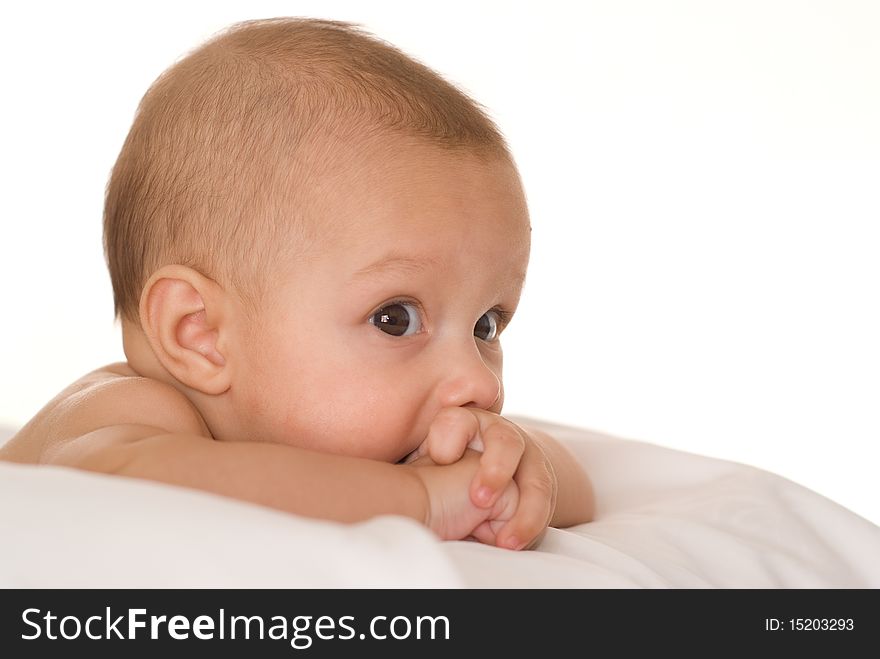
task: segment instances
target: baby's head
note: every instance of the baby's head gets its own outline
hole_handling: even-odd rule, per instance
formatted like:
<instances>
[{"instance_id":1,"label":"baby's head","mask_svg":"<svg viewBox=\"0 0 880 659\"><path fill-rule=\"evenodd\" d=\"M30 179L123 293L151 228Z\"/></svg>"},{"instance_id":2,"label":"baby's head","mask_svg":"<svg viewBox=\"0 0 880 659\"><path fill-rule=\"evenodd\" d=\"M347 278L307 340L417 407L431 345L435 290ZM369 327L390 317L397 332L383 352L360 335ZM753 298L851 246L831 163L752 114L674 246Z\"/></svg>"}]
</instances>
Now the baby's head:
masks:
<instances>
[{"instance_id":1,"label":"baby's head","mask_svg":"<svg viewBox=\"0 0 880 659\"><path fill-rule=\"evenodd\" d=\"M500 133L475 103L431 71L391 47L349 26L324 21L280 19L236 25L178 62L154 83L142 102L108 185L105 213L105 246L129 364L141 374L168 382L187 394L217 439L261 440L395 462L417 446L442 407L471 405L498 412L503 402L501 350L497 337L517 306L528 262L530 226L518 175Z\"/></svg>"}]
</instances>

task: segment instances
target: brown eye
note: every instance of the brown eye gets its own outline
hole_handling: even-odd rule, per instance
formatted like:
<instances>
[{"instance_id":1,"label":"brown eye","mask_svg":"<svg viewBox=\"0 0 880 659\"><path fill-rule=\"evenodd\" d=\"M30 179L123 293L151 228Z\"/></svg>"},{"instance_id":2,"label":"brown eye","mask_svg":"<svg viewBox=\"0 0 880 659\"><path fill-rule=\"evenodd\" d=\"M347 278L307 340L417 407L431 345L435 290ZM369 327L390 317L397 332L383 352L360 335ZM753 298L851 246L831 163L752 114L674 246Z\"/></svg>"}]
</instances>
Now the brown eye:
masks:
<instances>
[{"instance_id":1,"label":"brown eye","mask_svg":"<svg viewBox=\"0 0 880 659\"><path fill-rule=\"evenodd\" d=\"M416 333L422 328L418 310L415 305L401 302L397 302L381 308L372 315L369 322L385 333L394 336L408 336Z\"/></svg>"},{"instance_id":2,"label":"brown eye","mask_svg":"<svg viewBox=\"0 0 880 659\"><path fill-rule=\"evenodd\" d=\"M494 311L489 311L479 319L474 328L474 336L484 341L489 342L496 340L498 333L498 314Z\"/></svg>"}]
</instances>

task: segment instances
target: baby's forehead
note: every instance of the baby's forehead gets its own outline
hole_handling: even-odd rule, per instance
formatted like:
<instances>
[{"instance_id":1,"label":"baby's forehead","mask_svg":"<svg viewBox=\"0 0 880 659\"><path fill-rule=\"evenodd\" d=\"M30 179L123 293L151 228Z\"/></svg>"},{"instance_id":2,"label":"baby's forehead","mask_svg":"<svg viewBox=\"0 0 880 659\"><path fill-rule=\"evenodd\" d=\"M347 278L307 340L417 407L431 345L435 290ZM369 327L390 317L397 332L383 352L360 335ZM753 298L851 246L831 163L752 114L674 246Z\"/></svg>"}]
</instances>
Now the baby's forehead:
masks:
<instances>
[{"instance_id":1,"label":"baby's forehead","mask_svg":"<svg viewBox=\"0 0 880 659\"><path fill-rule=\"evenodd\" d=\"M524 273L528 263L530 243L530 226L521 191L509 181L510 173L503 167L489 167L478 173L468 162L461 168L457 158L446 158L428 167L402 157L392 176L374 170L357 185L339 192L328 218L337 227L322 242L340 262L363 278L377 276L403 278L425 275L455 279L465 283L480 273Z\"/></svg>"},{"instance_id":2,"label":"baby's forehead","mask_svg":"<svg viewBox=\"0 0 880 659\"><path fill-rule=\"evenodd\" d=\"M354 135L355 124L304 142L290 166L286 189L290 194L282 196L276 214L301 224L305 234L313 239L353 234L352 240L369 236L387 227L377 226L376 218L393 216L427 230L414 236L415 241L431 241L434 228L424 225L439 221L442 211L468 215L468 223L473 226L498 221L498 213L478 213L475 208L484 202L505 203L517 212L505 214L528 217L525 201L517 170L510 158L472 148L453 148L399 132L371 129ZM515 231L519 217L513 217L507 231Z\"/></svg>"}]
</instances>

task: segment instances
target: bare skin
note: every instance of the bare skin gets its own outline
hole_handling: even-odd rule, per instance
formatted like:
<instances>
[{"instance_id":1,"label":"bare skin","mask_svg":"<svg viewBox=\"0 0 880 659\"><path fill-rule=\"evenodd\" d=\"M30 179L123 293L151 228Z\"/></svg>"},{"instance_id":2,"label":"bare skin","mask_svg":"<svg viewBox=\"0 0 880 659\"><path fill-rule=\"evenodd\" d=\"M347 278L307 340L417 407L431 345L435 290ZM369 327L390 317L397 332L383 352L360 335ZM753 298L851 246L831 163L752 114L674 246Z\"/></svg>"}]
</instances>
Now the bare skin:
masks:
<instances>
[{"instance_id":1,"label":"bare skin","mask_svg":"<svg viewBox=\"0 0 880 659\"><path fill-rule=\"evenodd\" d=\"M214 441L197 410L175 389L140 376L125 363L115 363L91 372L62 391L0 449L0 460L28 464L52 464L106 473L143 478L190 487L314 517L355 523L378 514L399 514L422 522L443 538L494 537L487 520L496 528L511 517L518 501L515 487L509 487L490 510L469 504L466 485L480 463L478 454L470 450L456 470L436 466L429 460L409 466L328 454L267 443ZM156 426L156 409L163 409L161 427ZM454 509L455 515L445 514L446 509Z\"/></svg>"},{"instance_id":2,"label":"bare skin","mask_svg":"<svg viewBox=\"0 0 880 659\"><path fill-rule=\"evenodd\" d=\"M54 464L192 487L304 515L350 523L381 514L399 514L420 521L447 540L468 537L516 550L533 545L548 525L567 526L592 519L593 497L589 478L566 449L544 433L518 426L500 415L504 399L499 335L518 303L528 259L530 227L517 174L507 161L489 161L421 145L399 144L390 160L365 150L361 159L347 151L322 195L323 211L333 228L317 247L281 269L274 299L258 319L247 315L226 288L186 266L170 264L154 272L142 290L138 323L122 323L127 362L105 366L85 376L60 393L0 450L0 459L21 463Z\"/></svg>"}]
</instances>

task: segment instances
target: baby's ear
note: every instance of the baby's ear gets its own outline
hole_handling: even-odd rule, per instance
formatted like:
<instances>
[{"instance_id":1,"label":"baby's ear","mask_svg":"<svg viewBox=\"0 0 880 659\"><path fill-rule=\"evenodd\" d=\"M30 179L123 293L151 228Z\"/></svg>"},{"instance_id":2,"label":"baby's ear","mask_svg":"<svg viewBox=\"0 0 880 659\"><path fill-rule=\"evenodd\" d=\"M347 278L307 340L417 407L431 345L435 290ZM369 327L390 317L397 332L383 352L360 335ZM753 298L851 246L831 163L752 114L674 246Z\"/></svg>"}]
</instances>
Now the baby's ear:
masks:
<instances>
[{"instance_id":1,"label":"baby's ear","mask_svg":"<svg viewBox=\"0 0 880 659\"><path fill-rule=\"evenodd\" d=\"M187 387L212 395L224 393L230 387L230 370L226 365L224 354L226 294L220 285L189 267L178 265L168 265L159 269L150 277L142 292L139 309L141 324L156 358L171 375Z\"/></svg>"}]
</instances>

